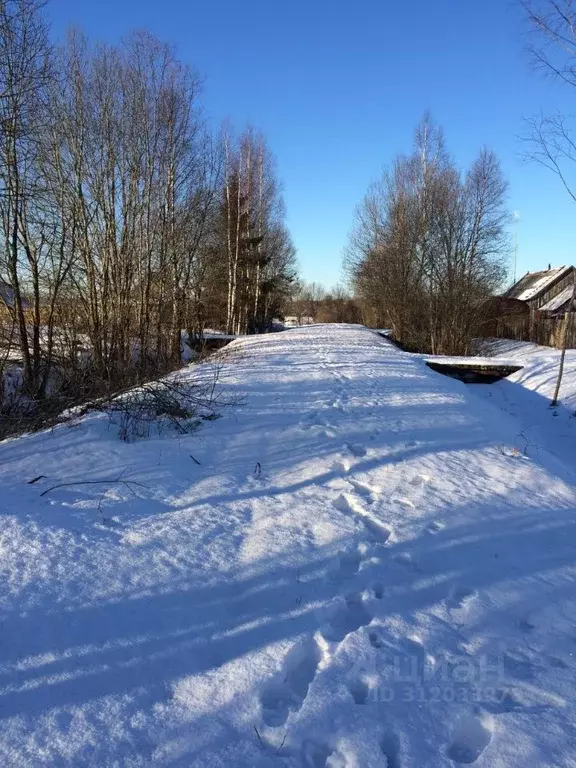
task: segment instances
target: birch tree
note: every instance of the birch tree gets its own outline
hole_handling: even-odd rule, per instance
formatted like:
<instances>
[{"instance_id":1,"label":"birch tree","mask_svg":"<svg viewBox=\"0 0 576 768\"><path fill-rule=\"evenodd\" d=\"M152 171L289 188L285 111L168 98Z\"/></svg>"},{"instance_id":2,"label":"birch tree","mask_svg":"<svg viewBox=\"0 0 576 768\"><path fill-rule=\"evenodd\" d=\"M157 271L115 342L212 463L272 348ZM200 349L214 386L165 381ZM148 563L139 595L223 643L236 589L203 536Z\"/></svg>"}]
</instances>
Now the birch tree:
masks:
<instances>
[{"instance_id":1,"label":"birch tree","mask_svg":"<svg viewBox=\"0 0 576 768\"><path fill-rule=\"evenodd\" d=\"M18 333L26 389L33 395L38 390L41 374L40 334L41 330L40 303L40 275L47 245L47 228L41 202L45 196L43 181L38 174L38 159L40 154L46 91L51 76L50 55L46 25L42 15L43 3L36 0L0 0L0 210L3 244L0 268L13 290L13 314ZM30 299L25 298L28 287Z\"/></svg>"},{"instance_id":2,"label":"birch tree","mask_svg":"<svg viewBox=\"0 0 576 768\"><path fill-rule=\"evenodd\" d=\"M364 309L378 326L391 328L398 339L411 348L443 354L466 353L481 316L482 301L497 288L504 275L507 250L507 212L505 206L506 185L497 160L492 153L484 150L466 174L462 174L450 159L445 147L443 133L426 115L416 132L413 154L396 158L389 170L371 187L357 213L345 260L349 276Z\"/></svg>"},{"instance_id":3,"label":"birch tree","mask_svg":"<svg viewBox=\"0 0 576 768\"><path fill-rule=\"evenodd\" d=\"M265 331L273 317L281 315L296 276L295 251L284 223L285 213L273 157L262 135L250 128L237 136L226 130L222 136L210 133L201 106L202 83L194 71L181 63L172 48L145 31L136 32L117 45L94 44L78 31L71 31L62 46L50 46L41 0L0 0L0 279L13 297L0 314L0 361L5 365L18 345L27 402L31 407L48 394L79 399L135 383L180 366L183 329L198 340L208 324L237 333Z\"/></svg>"},{"instance_id":4,"label":"birch tree","mask_svg":"<svg viewBox=\"0 0 576 768\"><path fill-rule=\"evenodd\" d=\"M226 326L229 333L246 333L264 330L283 301L288 300L290 286L295 274L294 261L295 252L288 233L283 224L284 205L275 174L273 158L262 136L248 128L233 145L229 132L224 136L225 175L222 208L222 224L228 267L228 296Z\"/></svg>"}]
</instances>

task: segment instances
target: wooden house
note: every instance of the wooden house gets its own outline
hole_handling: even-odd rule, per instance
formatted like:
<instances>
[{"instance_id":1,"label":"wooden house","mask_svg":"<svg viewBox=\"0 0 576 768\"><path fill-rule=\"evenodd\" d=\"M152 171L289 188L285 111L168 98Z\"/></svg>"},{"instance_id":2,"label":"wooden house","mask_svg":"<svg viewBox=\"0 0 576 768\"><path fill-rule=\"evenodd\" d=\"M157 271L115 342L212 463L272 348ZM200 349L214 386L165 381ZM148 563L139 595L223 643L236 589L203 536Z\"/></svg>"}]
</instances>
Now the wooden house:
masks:
<instances>
[{"instance_id":1,"label":"wooden house","mask_svg":"<svg viewBox=\"0 0 576 768\"><path fill-rule=\"evenodd\" d=\"M537 312L546 316L563 313L570 299L574 281L574 266L562 266L553 268L549 266L548 270L536 272L529 272L517 281L509 290L504 293L504 297L516 299L527 304L533 317Z\"/></svg>"}]
</instances>

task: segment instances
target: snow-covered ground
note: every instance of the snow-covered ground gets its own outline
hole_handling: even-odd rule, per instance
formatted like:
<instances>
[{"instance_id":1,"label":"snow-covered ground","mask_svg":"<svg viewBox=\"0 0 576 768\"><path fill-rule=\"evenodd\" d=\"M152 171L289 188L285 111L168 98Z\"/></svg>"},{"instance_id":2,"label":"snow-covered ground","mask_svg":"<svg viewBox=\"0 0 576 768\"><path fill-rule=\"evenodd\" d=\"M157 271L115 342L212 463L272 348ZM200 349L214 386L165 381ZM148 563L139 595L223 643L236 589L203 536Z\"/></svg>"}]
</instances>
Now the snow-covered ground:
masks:
<instances>
[{"instance_id":1,"label":"snow-covered ground","mask_svg":"<svg viewBox=\"0 0 576 768\"><path fill-rule=\"evenodd\" d=\"M575 673L576 669L576 474L571 464L543 448L525 455L515 449L521 422L475 389L429 370L420 357L408 355L367 329L351 326L315 326L232 342L223 371L224 391L245 401L193 434L122 443L103 415L88 416L78 425L0 443L1 576L0 585L0 764L10 766L159 766L249 768L431 768L469 764L502 768L576 765ZM74 485L40 493L60 482L120 477L143 485Z\"/></svg>"},{"instance_id":2,"label":"snow-covered ground","mask_svg":"<svg viewBox=\"0 0 576 768\"><path fill-rule=\"evenodd\" d=\"M560 350L531 343L500 339L495 339L482 343L482 352L524 366L521 370L493 385L476 387L477 394L487 398L505 412L513 416L521 426L516 442L519 449L534 455L543 449L559 457L571 466L576 466L576 350L567 350L558 404L557 408L550 408L557 380L560 356Z\"/></svg>"},{"instance_id":3,"label":"snow-covered ground","mask_svg":"<svg viewBox=\"0 0 576 768\"><path fill-rule=\"evenodd\" d=\"M561 352L556 348L538 345L530 342L524 342L505 339L491 339L481 342L481 349L483 353L487 353L492 357L502 358L523 365L524 369L509 377L508 382L521 384L523 388L529 390L550 401L553 395L556 383L559 363ZM566 407L572 411L576 410L576 349L567 349L565 357L565 364L559 401Z\"/></svg>"}]
</instances>

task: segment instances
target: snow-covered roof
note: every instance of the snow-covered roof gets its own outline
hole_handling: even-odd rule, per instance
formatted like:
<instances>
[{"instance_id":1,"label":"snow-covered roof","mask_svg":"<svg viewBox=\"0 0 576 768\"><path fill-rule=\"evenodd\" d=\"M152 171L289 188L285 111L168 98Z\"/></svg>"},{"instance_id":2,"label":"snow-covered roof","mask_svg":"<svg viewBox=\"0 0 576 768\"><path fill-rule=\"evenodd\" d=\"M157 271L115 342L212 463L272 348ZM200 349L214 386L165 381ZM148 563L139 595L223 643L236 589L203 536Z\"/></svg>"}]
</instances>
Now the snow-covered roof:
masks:
<instances>
[{"instance_id":1,"label":"snow-covered roof","mask_svg":"<svg viewBox=\"0 0 576 768\"><path fill-rule=\"evenodd\" d=\"M524 276L507 291L506 296L524 301L529 301L534 299L539 295L547 290L556 280L560 279L572 269L572 267L565 265L538 272L528 273Z\"/></svg>"},{"instance_id":2,"label":"snow-covered roof","mask_svg":"<svg viewBox=\"0 0 576 768\"><path fill-rule=\"evenodd\" d=\"M541 311L550 312L554 312L559 310L571 299L573 292L573 285L568 285L558 294L540 308Z\"/></svg>"}]
</instances>

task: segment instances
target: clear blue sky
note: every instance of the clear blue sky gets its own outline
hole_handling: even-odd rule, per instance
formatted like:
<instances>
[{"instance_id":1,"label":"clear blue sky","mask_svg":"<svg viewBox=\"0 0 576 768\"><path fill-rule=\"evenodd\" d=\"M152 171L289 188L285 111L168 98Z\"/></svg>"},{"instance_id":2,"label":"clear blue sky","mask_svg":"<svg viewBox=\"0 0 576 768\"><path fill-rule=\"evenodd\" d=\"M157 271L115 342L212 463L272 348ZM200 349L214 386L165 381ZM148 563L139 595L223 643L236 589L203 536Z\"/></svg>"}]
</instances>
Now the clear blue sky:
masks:
<instances>
[{"instance_id":1,"label":"clear blue sky","mask_svg":"<svg viewBox=\"0 0 576 768\"><path fill-rule=\"evenodd\" d=\"M576 260L576 208L549 171L521 159L523 118L539 111L569 110L568 94L531 71L523 53L522 25L513 0L345 0L249 0L245 2L190 0L51 0L48 7L55 37L61 36L70 24L78 25L93 38L113 42L135 27L145 27L178 48L179 56L205 76L205 108L216 124L226 118L240 128L247 122L264 131L278 160L278 171L284 187L289 227L293 235L303 276L330 286L340 278L341 255L356 207L370 182L398 151L409 151L415 126L426 109L444 126L449 148L459 164L468 164L483 144L497 151L510 184L510 209L520 211L518 273Z\"/></svg>"}]
</instances>

